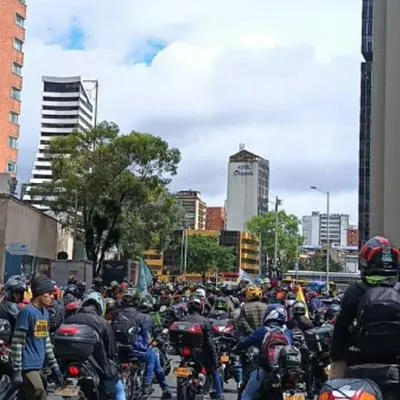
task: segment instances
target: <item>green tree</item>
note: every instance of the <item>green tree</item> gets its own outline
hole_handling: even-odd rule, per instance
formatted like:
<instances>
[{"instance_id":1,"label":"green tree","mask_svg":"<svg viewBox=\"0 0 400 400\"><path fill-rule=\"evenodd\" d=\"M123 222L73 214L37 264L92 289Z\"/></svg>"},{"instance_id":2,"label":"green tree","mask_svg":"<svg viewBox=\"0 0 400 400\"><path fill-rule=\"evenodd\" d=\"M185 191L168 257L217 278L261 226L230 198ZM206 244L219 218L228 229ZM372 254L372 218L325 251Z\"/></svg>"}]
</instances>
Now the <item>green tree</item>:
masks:
<instances>
[{"instance_id":1,"label":"green tree","mask_svg":"<svg viewBox=\"0 0 400 400\"><path fill-rule=\"evenodd\" d=\"M295 215L287 214L284 210L278 211L278 258L277 262L280 268L284 270L291 268L298 259L299 252L299 248L303 243L303 239L299 232L300 221ZM274 256L275 244L276 216L276 212L270 212L264 215L254 216L248 223L248 227L250 231L261 237L262 250L263 254L267 256L269 260L273 260Z\"/></svg>"},{"instance_id":2,"label":"green tree","mask_svg":"<svg viewBox=\"0 0 400 400\"><path fill-rule=\"evenodd\" d=\"M52 161L52 181L44 183L34 188L32 195L46 203L55 214L61 218L66 226L75 228L85 245L88 258L93 261L95 269L108 251L123 244L127 253L134 254L136 245L139 249L151 242L160 243L168 230L168 219L172 217L167 213L173 211L172 199L167 192L166 186L176 173L180 158L179 150L169 147L167 143L160 138L147 133L132 132L121 136L118 127L115 123L103 122L94 128L83 132L74 132L70 135L52 140L47 152ZM145 225L146 234L134 236L135 244L130 247L126 245L129 236L125 229L135 229L135 222L141 227ZM168 214L161 224L158 220L162 211Z\"/></svg>"},{"instance_id":3,"label":"green tree","mask_svg":"<svg viewBox=\"0 0 400 400\"><path fill-rule=\"evenodd\" d=\"M197 235L188 237L187 264L187 271L191 273L198 273L205 274L208 272L226 272L234 270L235 258L232 248L221 246L215 238ZM180 255L178 259L180 262Z\"/></svg>"},{"instance_id":4,"label":"green tree","mask_svg":"<svg viewBox=\"0 0 400 400\"><path fill-rule=\"evenodd\" d=\"M302 267L302 269L306 270L317 271L321 271L326 272L326 252L318 252L313 255ZM330 256L330 264L329 268L330 272L343 272L343 268L341 264L340 263L336 261Z\"/></svg>"}]
</instances>

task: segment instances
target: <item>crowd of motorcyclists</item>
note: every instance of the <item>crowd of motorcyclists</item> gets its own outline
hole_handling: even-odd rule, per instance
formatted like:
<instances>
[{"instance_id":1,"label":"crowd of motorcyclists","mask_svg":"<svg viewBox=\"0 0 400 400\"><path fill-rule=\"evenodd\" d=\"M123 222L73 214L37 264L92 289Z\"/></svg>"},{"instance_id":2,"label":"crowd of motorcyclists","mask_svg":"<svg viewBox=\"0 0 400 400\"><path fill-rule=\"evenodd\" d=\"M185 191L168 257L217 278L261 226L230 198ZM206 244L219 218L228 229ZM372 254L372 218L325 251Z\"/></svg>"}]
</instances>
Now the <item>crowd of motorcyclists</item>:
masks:
<instances>
[{"instance_id":1,"label":"crowd of motorcyclists","mask_svg":"<svg viewBox=\"0 0 400 400\"><path fill-rule=\"evenodd\" d=\"M362 363L398 363L400 348L395 339L400 333L400 286L398 280L400 253L385 237L374 237L363 246L360 253L361 282L349 286L344 294L339 291L333 293L325 288L302 288L295 284L284 284L276 278L260 284L246 282L234 283L161 283L155 280L153 286L143 293L127 282L112 282L106 287L100 278L95 278L90 288L72 276L64 287L60 287L44 275L28 281L24 276L13 276L4 285L0 307L0 321L9 321L10 337L10 362L0 373L10 375L12 386L26 399L47 399L46 381L53 381L59 388L65 384L66 374L53 340L61 327L89 326L99 339L95 344L91 359L104 392L117 400L134 398L127 390L127 381L121 372L122 348L128 360L139 360L143 368L139 398L148 398L152 394L154 381L161 387L163 399L171 398L172 394L167 376L168 354L166 347L186 357L190 355L210 379L210 388L217 400L224 399L224 383L230 377L221 356L224 340L231 340L228 359L235 360L232 369L232 378L236 382L240 400L253 400L274 383L273 367L286 355L286 362L300 360L297 374L304 371L304 391L309 399L315 396L328 375L317 366L330 367L330 378L346 377L350 366ZM186 338L198 332L191 328L172 336L173 326L177 328L198 327L201 334L201 342L195 345ZM256 350L256 357L247 365L242 356L249 353L251 349ZM153 345L161 331L166 338L162 346ZM189 353L186 346L193 347Z\"/></svg>"}]
</instances>

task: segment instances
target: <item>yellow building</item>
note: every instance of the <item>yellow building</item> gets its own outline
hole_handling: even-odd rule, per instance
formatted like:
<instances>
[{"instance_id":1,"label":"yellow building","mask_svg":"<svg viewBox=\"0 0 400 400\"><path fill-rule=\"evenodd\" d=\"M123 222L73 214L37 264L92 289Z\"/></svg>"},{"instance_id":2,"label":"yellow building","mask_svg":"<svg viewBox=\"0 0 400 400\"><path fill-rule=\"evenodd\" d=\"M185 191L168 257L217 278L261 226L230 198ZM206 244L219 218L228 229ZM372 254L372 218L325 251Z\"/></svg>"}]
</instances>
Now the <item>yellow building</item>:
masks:
<instances>
[{"instance_id":1,"label":"yellow building","mask_svg":"<svg viewBox=\"0 0 400 400\"><path fill-rule=\"evenodd\" d=\"M255 275L259 274L260 266L260 243L259 238L255 235L249 232L241 232L240 237L240 260L239 264L241 269L250 274Z\"/></svg>"},{"instance_id":2,"label":"yellow building","mask_svg":"<svg viewBox=\"0 0 400 400\"><path fill-rule=\"evenodd\" d=\"M162 275L163 273L163 254L158 253L154 250L148 250L146 251L145 251L143 256L144 260L153 274L158 275Z\"/></svg>"}]
</instances>

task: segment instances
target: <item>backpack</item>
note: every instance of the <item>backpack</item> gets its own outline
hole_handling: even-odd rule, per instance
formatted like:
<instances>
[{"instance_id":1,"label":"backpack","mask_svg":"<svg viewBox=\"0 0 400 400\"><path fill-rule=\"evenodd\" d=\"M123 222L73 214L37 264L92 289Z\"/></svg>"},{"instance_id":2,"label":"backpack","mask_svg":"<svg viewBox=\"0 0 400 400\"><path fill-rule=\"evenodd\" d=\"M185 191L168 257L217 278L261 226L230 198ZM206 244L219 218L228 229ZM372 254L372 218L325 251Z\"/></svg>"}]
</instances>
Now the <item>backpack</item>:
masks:
<instances>
[{"instance_id":1,"label":"backpack","mask_svg":"<svg viewBox=\"0 0 400 400\"><path fill-rule=\"evenodd\" d=\"M364 358L380 358L393 359L393 357L400 356L400 283L396 283L393 287L384 286L368 288L362 297L359 304L357 313L356 342Z\"/></svg>"},{"instance_id":2,"label":"backpack","mask_svg":"<svg viewBox=\"0 0 400 400\"><path fill-rule=\"evenodd\" d=\"M125 345L130 345L133 341L133 335L129 334L130 328L134 327L136 332L135 322L126 316L124 312L120 311L112 322L112 328L114 332L117 343L118 342Z\"/></svg>"},{"instance_id":3,"label":"backpack","mask_svg":"<svg viewBox=\"0 0 400 400\"><path fill-rule=\"evenodd\" d=\"M278 365L279 355L280 351L286 346L290 345L288 337L285 334L283 328L274 328L268 331L265 335L262 343L261 350L259 358L261 367L266 370L270 370Z\"/></svg>"}]
</instances>

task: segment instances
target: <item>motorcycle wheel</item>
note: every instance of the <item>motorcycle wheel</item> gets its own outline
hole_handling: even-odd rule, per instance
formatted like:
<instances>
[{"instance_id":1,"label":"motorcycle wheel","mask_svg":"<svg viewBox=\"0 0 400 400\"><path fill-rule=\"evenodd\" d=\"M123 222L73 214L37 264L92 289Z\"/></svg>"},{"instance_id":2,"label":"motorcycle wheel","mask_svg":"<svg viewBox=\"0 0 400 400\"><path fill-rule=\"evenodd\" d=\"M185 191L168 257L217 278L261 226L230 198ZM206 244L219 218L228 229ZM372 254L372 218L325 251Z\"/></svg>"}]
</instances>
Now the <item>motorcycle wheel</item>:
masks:
<instances>
[{"instance_id":1,"label":"motorcycle wheel","mask_svg":"<svg viewBox=\"0 0 400 400\"><path fill-rule=\"evenodd\" d=\"M178 379L177 386L177 400L200 400L201 396L197 395L191 391L189 387L188 382L186 379Z\"/></svg>"}]
</instances>

